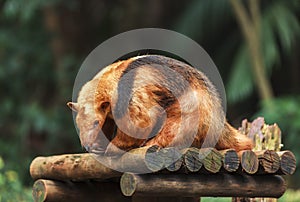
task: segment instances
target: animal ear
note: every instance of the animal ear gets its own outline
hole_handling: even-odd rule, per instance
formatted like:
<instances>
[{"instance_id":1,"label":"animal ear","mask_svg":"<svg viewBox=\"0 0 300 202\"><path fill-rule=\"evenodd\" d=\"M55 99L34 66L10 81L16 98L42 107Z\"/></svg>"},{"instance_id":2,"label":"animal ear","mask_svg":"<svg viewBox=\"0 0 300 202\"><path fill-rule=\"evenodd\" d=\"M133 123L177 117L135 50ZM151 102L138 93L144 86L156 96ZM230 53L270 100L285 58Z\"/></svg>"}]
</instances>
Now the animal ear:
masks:
<instances>
[{"instance_id":1,"label":"animal ear","mask_svg":"<svg viewBox=\"0 0 300 202\"><path fill-rule=\"evenodd\" d=\"M78 104L79 103L72 102L68 102L67 105L72 111L77 112L78 112L79 107Z\"/></svg>"}]
</instances>

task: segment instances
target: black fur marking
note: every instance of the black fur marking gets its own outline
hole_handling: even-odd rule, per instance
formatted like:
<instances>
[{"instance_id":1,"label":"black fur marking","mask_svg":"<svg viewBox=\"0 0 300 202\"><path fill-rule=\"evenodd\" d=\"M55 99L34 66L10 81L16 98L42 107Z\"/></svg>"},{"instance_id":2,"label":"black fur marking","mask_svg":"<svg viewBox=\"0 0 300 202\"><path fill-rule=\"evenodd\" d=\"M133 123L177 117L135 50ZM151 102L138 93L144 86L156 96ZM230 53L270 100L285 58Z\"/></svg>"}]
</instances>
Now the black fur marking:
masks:
<instances>
[{"instance_id":1,"label":"black fur marking","mask_svg":"<svg viewBox=\"0 0 300 202\"><path fill-rule=\"evenodd\" d=\"M179 97L187 90L191 83L199 82L199 85L205 86L209 89L212 89L207 84L205 75L204 76L194 68L180 61L162 56L156 55L150 55L143 57L139 58L131 62L121 75L118 87L118 99L116 105L116 111L115 118L120 118L124 116L126 112L127 108L123 106L128 106L130 102L132 95L132 91L136 74L139 67L146 66L150 66L157 75L156 82L163 84L158 88L165 88L160 91L154 91L153 93L155 96L155 100L159 105L165 109L170 106L176 101L176 97Z\"/></svg>"},{"instance_id":2,"label":"black fur marking","mask_svg":"<svg viewBox=\"0 0 300 202\"><path fill-rule=\"evenodd\" d=\"M175 103L177 99L176 98L172 93L167 90L163 91L153 91L155 101L164 109L166 109L170 106Z\"/></svg>"}]
</instances>

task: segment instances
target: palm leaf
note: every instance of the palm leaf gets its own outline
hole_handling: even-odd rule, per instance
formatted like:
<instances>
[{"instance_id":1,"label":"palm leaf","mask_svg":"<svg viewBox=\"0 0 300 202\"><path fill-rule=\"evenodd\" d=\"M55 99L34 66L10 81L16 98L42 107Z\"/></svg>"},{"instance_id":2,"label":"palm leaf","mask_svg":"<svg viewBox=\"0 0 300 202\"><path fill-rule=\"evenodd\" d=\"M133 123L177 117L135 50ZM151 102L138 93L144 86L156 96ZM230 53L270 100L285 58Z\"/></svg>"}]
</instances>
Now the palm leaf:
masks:
<instances>
[{"instance_id":1,"label":"palm leaf","mask_svg":"<svg viewBox=\"0 0 300 202\"><path fill-rule=\"evenodd\" d=\"M292 9L288 8L288 4L281 1L274 4L272 9L270 11L271 18L271 22L270 22L273 26L273 30L278 36L281 45L284 50L285 51L290 52L292 49L292 45L295 40L297 35L299 36L300 32L300 26L296 16Z\"/></svg>"},{"instance_id":2,"label":"palm leaf","mask_svg":"<svg viewBox=\"0 0 300 202\"><path fill-rule=\"evenodd\" d=\"M230 18L231 14L229 5L226 0L211 1L203 0L194 0L188 7L175 25L175 30L188 35L191 37L198 37L202 38L203 35L211 33L213 30L217 30L221 27L218 26L221 25ZM222 18L222 20L219 19Z\"/></svg>"},{"instance_id":3,"label":"palm leaf","mask_svg":"<svg viewBox=\"0 0 300 202\"><path fill-rule=\"evenodd\" d=\"M251 65L249 59L248 55L248 51L245 45L242 45L238 50L235 59L233 63L232 70L229 76L229 80L226 86L227 97L227 101L230 103L234 103L250 95L253 90L254 85L253 78L250 66Z\"/></svg>"}]
</instances>

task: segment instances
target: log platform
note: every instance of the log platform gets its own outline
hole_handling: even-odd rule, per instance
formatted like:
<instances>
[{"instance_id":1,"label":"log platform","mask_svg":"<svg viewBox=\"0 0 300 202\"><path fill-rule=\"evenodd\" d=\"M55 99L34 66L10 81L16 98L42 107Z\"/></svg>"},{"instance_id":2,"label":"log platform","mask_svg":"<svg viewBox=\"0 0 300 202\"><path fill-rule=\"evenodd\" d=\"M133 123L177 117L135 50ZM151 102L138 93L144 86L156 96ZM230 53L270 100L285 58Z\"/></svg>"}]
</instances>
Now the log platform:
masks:
<instances>
[{"instance_id":1,"label":"log platform","mask_svg":"<svg viewBox=\"0 0 300 202\"><path fill-rule=\"evenodd\" d=\"M152 154L159 157L160 160L156 161L151 160L151 166L146 166L146 154L149 148L139 148L134 151L135 154L139 154L134 165L142 164L144 169L154 168L155 172L144 174L133 174L130 170L124 173L118 172L103 165L91 154L87 153L77 154L68 154L45 157L38 157L33 160L30 167L30 173L32 178L36 181L33 186L33 195L34 201L82 201L83 197L87 201L97 201L96 199L103 201L145 201L145 197L153 202L163 200L160 198L176 200L171 197L180 197L180 201L199 201L199 197L207 196L220 197L267 197L278 198L285 192L286 186L285 182L281 175L290 175L295 172L296 164L295 156L289 151L283 151L277 152L269 150L258 152L248 151L244 151L237 153L233 149L221 151L210 148L202 149L190 148L180 151L175 148L161 149L151 149ZM134 160L126 154L115 161L120 167L130 168Z\"/></svg>"},{"instance_id":2,"label":"log platform","mask_svg":"<svg viewBox=\"0 0 300 202\"><path fill-rule=\"evenodd\" d=\"M233 197L232 201L238 202L245 201L253 201L248 197L261 197L261 201L274 201L285 193L286 185L283 175L292 175L296 169L296 159L294 154L288 150L280 151L281 143L281 132L276 124L270 126L265 124L263 118L258 118L251 123L244 119L240 132L252 138L255 145L254 149L236 152L233 148L220 151L213 148L204 148L200 149L194 148L178 149L173 147L163 148L156 146L150 146L134 149L121 156L103 158L107 161L101 161L102 157L98 155L86 153L76 154L67 154L44 157L35 157L30 166L30 173L35 182L33 186L33 198L35 202L60 202L69 201L78 202L82 201L127 202L161 202L165 201L180 202L199 202L200 197Z\"/></svg>"}]
</instances>

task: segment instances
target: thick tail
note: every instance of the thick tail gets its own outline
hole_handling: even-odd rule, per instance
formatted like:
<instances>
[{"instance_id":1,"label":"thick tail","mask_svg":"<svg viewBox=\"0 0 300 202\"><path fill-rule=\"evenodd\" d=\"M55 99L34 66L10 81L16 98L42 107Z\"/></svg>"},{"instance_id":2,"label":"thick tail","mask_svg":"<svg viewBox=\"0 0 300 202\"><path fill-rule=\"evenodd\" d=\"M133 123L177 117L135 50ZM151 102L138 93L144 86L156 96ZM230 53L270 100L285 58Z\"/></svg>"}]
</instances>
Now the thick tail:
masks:
<instances>
[{"instance_id":1,"label":"thick tail","mask_svg":"<svg viewBox=\"0 0 300 202\"><path fill-rule=\"evenodd\" d=\"M232 148L236 150L237 151L246 150L250 150L253 148L253 144L252 140L247 137L239 132L239 131L226 122L224 128L224 129L216 146L217 149L227 149Z\"/></svg>"}]
</instances>

